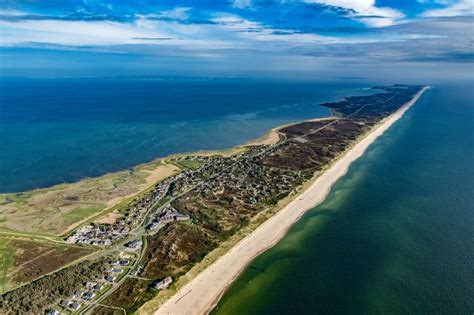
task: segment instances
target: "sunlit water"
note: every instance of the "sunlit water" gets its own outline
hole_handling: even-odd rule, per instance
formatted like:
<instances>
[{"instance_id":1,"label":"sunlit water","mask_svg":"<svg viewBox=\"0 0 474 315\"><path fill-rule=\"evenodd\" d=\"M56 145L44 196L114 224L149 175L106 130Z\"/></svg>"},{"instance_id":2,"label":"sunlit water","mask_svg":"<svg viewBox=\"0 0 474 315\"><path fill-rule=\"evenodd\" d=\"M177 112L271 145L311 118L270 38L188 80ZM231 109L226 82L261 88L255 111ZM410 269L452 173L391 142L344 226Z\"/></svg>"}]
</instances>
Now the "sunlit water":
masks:
<instances>
[{"instance_id":1,"label":"sunlit water","mask_svg":"<svg viewBox=\"0 0 474 315\"><path fill-rule=\"evenodd\" d=\"M474 111L472 86L437 86L425 94L413 108L385 134L372 145L363 157L354 163L346 176L339 180L324 203L307 213L276 246L257 257L229 289L213 312L217 314L474 314L474 182L473 178L474 144Z\"/></svg>"},{"instance_id":2,"label":"sunlit water","mask_svg":"<svg viewBox=\"0 0 474 315\"><path fill-rule=\"evenodd\" d=\"M326 82L258 82L250 80L201 80L187 81L143 79L0 79L0 192L22 191L36 187L43 187L58 183L75 181L84 177L101 175L108 172L125 169L173 153L209 149L222 149L237 145L259 136L270 128L290 122L328 115L329 111L319 106L320 102L335 100L343 96L369 93L362 89L370 83Z\"/></svg>"}]
</instances>

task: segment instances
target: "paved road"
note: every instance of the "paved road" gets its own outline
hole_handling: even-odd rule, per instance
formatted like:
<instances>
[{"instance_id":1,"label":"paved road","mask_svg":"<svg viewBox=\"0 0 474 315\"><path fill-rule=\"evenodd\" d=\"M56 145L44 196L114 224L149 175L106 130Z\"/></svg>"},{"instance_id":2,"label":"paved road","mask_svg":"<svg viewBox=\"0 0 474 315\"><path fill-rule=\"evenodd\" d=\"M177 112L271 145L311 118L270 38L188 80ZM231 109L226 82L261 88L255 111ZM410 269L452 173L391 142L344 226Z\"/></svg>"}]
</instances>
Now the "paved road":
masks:
<instances>
[{"instance_id":1,"label":"paved road","mask_svg":"<svg viewBox=\"0 0 474 315\"><path fill-rule=\"evenodd\" d=\"M134 239L136 240L143 239L143 244L139 256L135 259L130 267L117 283L116 283L104 294L95 301L85 306L78 314L85 314L92 311L96 306L108 306L101 303L114 292L130 277L137 278L141 278L132 275L140 261L141 261L146 250L146 237L143 237L146 233L145 227L149 219L150 213L156 209L156 212L161 212L167 206L177 199L181 197L200 186L204 184L206 180L202 180L180 194L173 197L158 208L156 208L162 199L158 200L147 212L141 222L134 231L129 234L136 236L131 239L127 238L118 244L108 249L101 252L101 256L107 255L111 252L124 250L123 245L127 242ZM321 131L335 124L342 119L346 119L357 114L371 104L365 104L349 115L336 118L329 123L317 129L300 136L301 137L306 137L310 135ZM290 141L292 139L285 139L275 144L271 145L254 155L253 157L261 156L267 152ZM240 161L237 160L221 171L225 171L231 168ZM216 173L208 178L208 180L220 175L220 173ZM397 93L396 91L393 96L384 102L385 103L391 100ZM123 308L111 307L122 310L126 313L126 312Z\"/></svg>"},{"instance_id":2,"label":"paved road","mask_svg":"<svg viewBox=\"0 0 474 315\"><path fill-rule=\"evenodd\" d=\"M144 242L139 256L133 263L124 276L108 291L93 303L83 309L79 314L85 314L89 311L91 311L115 291L125 282L127 278L132 277L131 273L135 271L135 268L141 260L146 250L146 243ZM362 106L350 115L337 118L329 123L315 130L305 134L299 137L305 137L323 130L333 125L342 119L355 115L365 108L368 104ZM159 199L146 213L142 221L138 226L139 231L134 239L141 239L146 232L144 228L146 224L151 211L153 211L160 201ZM203 180L177 196L173 197L157 209L156 212L164 211L162 210L174 201L205 183L207 181ZM275 147L280 146L290 141L292 139L286 139L266 148L253 156L256 157L264 154ZM240 161L235 161L221 171L225 171L233 167L233 166ZM220 174L215 174L208 178L211 179L219 175Z\"/></svg>"}]
</instances>

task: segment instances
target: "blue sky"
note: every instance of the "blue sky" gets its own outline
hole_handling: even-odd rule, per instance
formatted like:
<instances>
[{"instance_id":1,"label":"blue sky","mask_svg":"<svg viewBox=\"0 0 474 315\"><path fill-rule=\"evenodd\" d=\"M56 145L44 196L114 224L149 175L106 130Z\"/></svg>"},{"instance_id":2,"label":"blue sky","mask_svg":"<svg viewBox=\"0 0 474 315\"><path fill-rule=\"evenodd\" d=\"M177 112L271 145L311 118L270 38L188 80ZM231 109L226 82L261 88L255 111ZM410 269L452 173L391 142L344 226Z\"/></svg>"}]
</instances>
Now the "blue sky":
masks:
<instances>
[{"instance_id":1,"label":"blue sky","mask_svg":"<svg viewBox=\"0 0 474 315\"><path fill-rule=\"evenodd\" d=\"M178 1L62 1L58 0L38 1L14 1L2 0L0 4L0 70L2 76L193 76L316 78L322 76L371 76L404 75L431 76L449 73L453 76L472 76L474 58L473 45L473 0L270 0Z\"/></svg>"}]
</instances>

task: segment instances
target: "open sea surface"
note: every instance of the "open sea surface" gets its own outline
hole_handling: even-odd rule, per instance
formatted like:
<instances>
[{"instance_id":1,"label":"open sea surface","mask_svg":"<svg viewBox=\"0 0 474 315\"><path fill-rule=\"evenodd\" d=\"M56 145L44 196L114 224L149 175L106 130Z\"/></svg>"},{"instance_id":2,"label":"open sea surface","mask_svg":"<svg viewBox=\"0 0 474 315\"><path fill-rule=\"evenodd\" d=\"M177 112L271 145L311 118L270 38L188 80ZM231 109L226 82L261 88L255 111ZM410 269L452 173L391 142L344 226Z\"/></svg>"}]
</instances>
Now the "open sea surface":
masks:
<instances>
[{"instance_id":1,"label":"open sea surface","mask_svg":"<svg viewBox=\"0 0 474 315\"><path fill-rule=\"evenodd\" d=\"M230 287L213 313L226 314L472 314L474 310L474 129L474 89L471 85L439 85L428 91L407 114L371 146L363 157L351 165L347 175L337 182L325 202L308 212L277 245L256 258ZM126 168L177 152L225 148L240 144L261 135L270 128L290 122L329 115L328 109L317 106L320 102L337 100L342 96L367 93L368 83L314 82L301 83L222 80L184 81L140 79L0 79L0 192L16 192L80 179Z\"/></svg>"},{"instance_id":2,"label":"open sea surface","mask_svg":"<svg viewBox=\"0 0 474 315\"><path fill-rule=\"evenodd\" d=\"M473 314L474 310L474 106L473 88L471 84L462 86L436 86L430 90L387 132L372 145L361 159L352 164L347 174L336 183L325 202L305 214L302 218L277 245L256 258L230 287L212 314L464 314Z\"/></svg>"},{"instance_id":3,"label":"open sea surface","mask_svg":"<svg viewBox=\"0 0 474 315\"><path fill-rule=\"evenodd\" d=\"M321 102L338 100L342 96L368 94L363 88L371 85L366 83L336 82L258 82L251 80L191 80L187 81L148 79L0 79L0 192L14 192L66 182L73 182L85 177L97 176L110 172L124 169L174 153L211 149L222 149L241 144L263 134L269 129L286 123L329 115L328 109L318 106Z\"/></svg>"}]
</instances>

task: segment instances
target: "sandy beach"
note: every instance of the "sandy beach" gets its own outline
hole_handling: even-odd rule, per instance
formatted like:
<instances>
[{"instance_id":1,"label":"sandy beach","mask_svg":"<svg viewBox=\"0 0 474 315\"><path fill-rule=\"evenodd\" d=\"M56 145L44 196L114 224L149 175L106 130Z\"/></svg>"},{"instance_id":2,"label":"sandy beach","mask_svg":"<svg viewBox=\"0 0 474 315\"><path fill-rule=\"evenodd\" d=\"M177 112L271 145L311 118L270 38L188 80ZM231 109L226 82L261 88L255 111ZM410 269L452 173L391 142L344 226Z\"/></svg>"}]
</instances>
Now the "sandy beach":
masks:
<instances>
[{"instance_id":1,"label":"sandy beach","mask_svg":"<svg viewBox=\"0 0 474 315\"><path fill-rule=\"evenodd\" d=\"M429 87L425 86L416 96L397 111L385 119L356 144L321 175L305 190L286 206L248 235L206 269L177 292L157 310L154 314L205 314L214 306L230 284L248 264L255 257L278 242L286 233L289 228L307 211L323 201L336 181L346 173L351 163L363 155L365 151L373 142L396 122L419 98Z\"/></svg>"}]
</instances>

